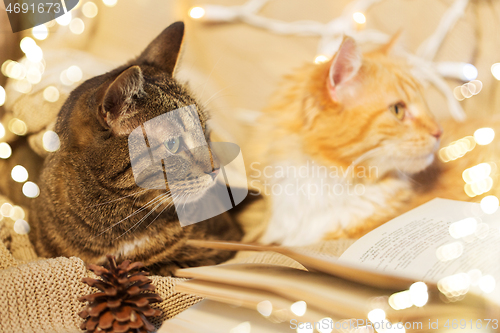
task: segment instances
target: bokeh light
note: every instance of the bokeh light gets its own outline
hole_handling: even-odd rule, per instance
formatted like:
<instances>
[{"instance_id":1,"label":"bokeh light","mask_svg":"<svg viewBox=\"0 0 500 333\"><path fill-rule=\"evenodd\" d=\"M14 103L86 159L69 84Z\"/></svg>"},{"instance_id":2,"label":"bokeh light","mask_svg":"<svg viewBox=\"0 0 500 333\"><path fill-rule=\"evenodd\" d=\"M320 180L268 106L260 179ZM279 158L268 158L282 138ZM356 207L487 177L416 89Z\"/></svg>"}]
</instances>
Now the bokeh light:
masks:
<instances>
[{"instance_id":1,"label":"bokeh light","mask_svg":"<svg viewBox=\"0 0 500 333\"><path fill-rule=\"evenodd\" d=\"M5 90L1 85L0 87L0 106L4 105L4 104L6 100L6 94Z\"/></svg>"},{"instance_id":2,"label":"bokeh light","mask_svg":"<svg viewBox=\"0 0 500 333\"><path fill-rule=\"evenodd\" d=\"M93 2L92 1L88 1L83 5L82 10L83 14L88 18L94 18L98 13L98 9L97 5Z\"/></svg>"},{"instance_id":3,"label":"bokeh light","mask_svg":"<svg viewBox=\"0 0 500 333\"><path fill-rule=\"evenodd\" d=\"M29 198L35 198L39 196L40 192L40 190L37 184L36 184L33 182L29 181L25 183L22 188L22 191L25 196Z\"/></svg>"},{"instance_id":4,"label":"bokeh light","mask_svg":"<svg viewBox=\"0 0 500 333\"><path fill-rule=\"evenodd\" d=\"M83 33L85 29L85 25L82 19L78 18L74 18L70 23L69 28L71 32L78 35Z\"/></svg>"},{"instance_id":5,"label":"bokeh light","mask_svg":"<svg viewBox=\"0 0 500 333\"><path fill-rule=\"evenodd\" d=\"M70 24L72 20L72 15L71 11L68 11L67 13L63 15L56 18L56 22L60 25L62 26L66 26Z\"/></svg>"},{"instance_id":6,"label":"bokeh light","mask_svg":"<svg viewBox=\"0 0 500 333\"><path fill-rule=\"evenodd\" d=\"M262 315L265 317L269 317L272 313L273 309L272 303L270 301L266 300L264 301L262 301L257 304L257 311Z\"/></svg>"},{"instance_id":7,"label":"bokeh light","mask_svg":"<svg viewBox=\"0 0 500 333\"><path fill-rule=\"evenodd\" d=\"M500 80L500 63L496 63L491 66L491 72L495 79Z\"/></svg>"},{"instance_id":8,"label":"bokeh light","mask_svg":"<svg viewBox=\"0 0 500 333\"><path fill-rule=\"evenodd\" d=\"M306 302L302 301L298 301L298 302L293 303L290 308L291 312L296 315L298 316L302 316L306 313L307 307L307 306Z\"/></svg>"},{"instance_id":9,"label":"bokeh light","mask_svg":"<svg viewBox=\"0 0 500 333\"><path fill-rule=\"evenodd\" d=\"M16 165L12 170L11 172L11 176L14 181L19 182L25 182L28 178L28 174L27 169L20 165Z\"/></svg>"},{"instance_id":10,"label":"bokeh light","mask_svg":"<svg viewBox=\"0 0 500 333\"><path fill-rule=\"evenodd\" d=\"M12 150L9 144L5 142L1 142L3 143L0 143L0 158L4 159L8 159L12 154Z\"/></svg>"},{"instance_id":11,"label":"bokeh light","mask_svg":"<svg viewBox=\"0 0 500 333\"><path fill-rule=\"evenodd\" d=\"M364 14L360 12L357 12L353 14L353 19L356 23L361 24L367 23L366 22L366 18Z\"/></svg>"},{"instance_id":12,"label":"bokeh light","mask_svg":"<svg viewBox=\"0 0 500 333\"><path fill-rule=\"evenodd\" d=\"M60 141L59 137L57 133L49 130L44 133L42 139L43 146L45 150L49 152L53 152L57 151L60 147Z\"/></svg>"},{"instance_id":13,"label":"bokeh light","mask_svg":"<svg viewBox=\"0 0 500 333\"><path fill-rule=\"evenodd\" d=\"M496 196L490 195L485 197L481 200L480 206L483 211L483 212L487 214L491 214L495 213L498 209L499 205L499 200Z\"/></svg>"},{"instance_id":14,"label":"bokeh light","mask_svg":"<svg viewBox=\"0 0 500 333\"><path fill-rule=\"evenodd\" d=\"M16 233L21 235L28 234L30 231L30 227L27 221L26 221L22 219L18 219L14 224L13 228Z\"/></svg>"},{"instance_id":15,"label":"bokeh light","mask_svg":"<svg viewBox=\"0 0 500 333\"><path fill-rule=\"evenodd\" d=\"M320 55L316 56L316 57L314 61L316 64L320 64L325 62L328 61L328 57L324 55Z\"/></svg>"},{"instance_id":16,"label":"bokeh light","mask_svg":"<svg viewBox=\"0 0 500 333\"><path fill-rule=\"evenodd\" d=\"M103 2L106 6L111 7L113 7L117 4L117 0L103 0Z\"/></svg>"},{"instance_id":17,"label":"bokeh light","mask_svg":"<svg viewBox=\"0 0 500 333\"><path fill-rule=\"evenodd\" d=\"M190 10L189 14L191 18L197 19L202 18L205 14L205 10L201 7L194 7Z\"/></svg>"},{"instance_id":18,"label":"bokeh light","mask_svg":"<svg viewBox=\"0 0 500 333\"><path fill-rule=\"evenodd\" d=\"M474 132L474 138L477 144L482 145L486 145L492 142L495 136L495 131L491 128L480 128Z\"/></svg>"},{"instance_id":19,"label":"bokeh light","mask_svg":"<svg viewBox=\"0 0 500 333\"><path fill-rule=\"evenodd\" d=\"M26 134L28 130L26 123L19 119L15 118L14 118L9 121L8 128L11 132L19 136L22 136Z\"/></svg>"},{"instance_id":20,"label":"bokeh light","mask_svg":"<svg viewBox=\"0 0 500 333\"><path fill-rule=\"evenodd\" d=\"M82 71L78 66L74 65L72 66L70 66L66 71L66 76L68 79L69 80L74 83L81 81L83 76L83 72Z\"/></svg>"},{"instance_id":21,"label":"bokeh light","mask_svg":"<svg viewBox=\"0 0 500 333\"><path fill-rule=\"evenodd\" d=\"M41 24L32 28L32 34L36 39L40 40L44 40L48 37L49 33L49 31L46 25L45 24Z\"/></svg>"},{"instance_id":22,"label":"bokeh light","mask_svg":"<svg viewBox=\"0 0 500 333\"><path fill-rule=\"evenodd\" d=\"M44 89L43 96L45 100L52 103L58 101L60 96L59 90L56 87L52 86L48 86L48 87Z\"/></svg>"}]
</instances>

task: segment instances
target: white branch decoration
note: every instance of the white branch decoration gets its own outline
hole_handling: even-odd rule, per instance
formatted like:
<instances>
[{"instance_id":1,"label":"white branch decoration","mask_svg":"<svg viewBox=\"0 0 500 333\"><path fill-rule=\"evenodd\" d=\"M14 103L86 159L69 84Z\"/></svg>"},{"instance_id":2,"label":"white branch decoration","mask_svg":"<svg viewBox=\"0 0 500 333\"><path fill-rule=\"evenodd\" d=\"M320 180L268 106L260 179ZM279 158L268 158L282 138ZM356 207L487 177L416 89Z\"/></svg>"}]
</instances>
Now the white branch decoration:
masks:
<instances>
[{"instance_id":1,"label":"white branch decoration","mask_svg":"<svg viewBox=\"0 0 500 333\"><path fill-rule=\"evenodd\" d=\"M318 45L317 54L327 58L335 54L344 34L350 35L360 43L370 42L382 44L388 41L390 36L380 31L372 29L358 29L353 19L353 14L358 12L365 13L374 5L383 0L358 0L348 4L343 11L342 15L325 24L314 21L304 21L286 22L258 15L258 13L269 0L250 0L242 6L204 5L202 14L197 17L206 22L229 22L240 21L252 26L267 30L277 34L307 36L317 36L321 37ZM477 75L477 71L473 65L459 62L433 62L436 55L444 39L455 24L463 15L470 0L456 0L444 14L434 34L425 40L418 48L417 55L407 54L408 61L414 66L416 76L431 84L439 90L447 100L450 112L456 120L463 121L466 117L464 112L444 78L458 79L464 81L474 80Z\"/></svg>"}]
</instances>

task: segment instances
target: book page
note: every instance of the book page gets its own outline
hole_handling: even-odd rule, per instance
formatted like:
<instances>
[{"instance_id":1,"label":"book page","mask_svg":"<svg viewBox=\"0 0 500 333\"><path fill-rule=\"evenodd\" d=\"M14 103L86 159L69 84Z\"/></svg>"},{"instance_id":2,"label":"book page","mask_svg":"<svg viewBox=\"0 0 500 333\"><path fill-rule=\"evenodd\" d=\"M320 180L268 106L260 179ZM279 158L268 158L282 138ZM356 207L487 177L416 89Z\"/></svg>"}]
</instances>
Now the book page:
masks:
<instances>
[{"instance_id":1,"label":"book page","mask_svg":"<svg viewBox=\"0 0 500 333\"><path fill-rule=\"evenodd\" d=\"M361 264L391 274L410 274L419 280L436 283L445 278L455 275L463 286L500 304L500 210L490 215L483 212L479 204L442 199L437 198L388 222L359 239L340 257L340 261Z\"/></svg>"}]
</instances>

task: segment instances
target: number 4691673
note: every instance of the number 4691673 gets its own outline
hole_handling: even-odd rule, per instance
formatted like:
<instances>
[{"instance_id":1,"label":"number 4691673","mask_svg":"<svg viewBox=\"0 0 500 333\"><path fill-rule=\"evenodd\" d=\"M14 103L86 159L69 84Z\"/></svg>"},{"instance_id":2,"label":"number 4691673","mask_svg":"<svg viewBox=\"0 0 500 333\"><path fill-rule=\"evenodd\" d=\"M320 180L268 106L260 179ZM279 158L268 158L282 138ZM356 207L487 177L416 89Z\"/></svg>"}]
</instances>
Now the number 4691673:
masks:
<instances>
[{"instance_id":1,"label":"number 4691673","mask_svg":"<svg viewBox=\"0 0 500 333\"><path fill-rule=\"evenodd\" d=\"M40 3L36 5L33 3L30 4L26 3L13 3L15 4L10 3L5 10L9 13L16 13L14 14L23 13L27 13L29 12L34 14L37 13L49 13L53 12L53 13L57 14L61 12L61 3L54 3L48 2L50 3Z\"/></svg>"}]
</instances>

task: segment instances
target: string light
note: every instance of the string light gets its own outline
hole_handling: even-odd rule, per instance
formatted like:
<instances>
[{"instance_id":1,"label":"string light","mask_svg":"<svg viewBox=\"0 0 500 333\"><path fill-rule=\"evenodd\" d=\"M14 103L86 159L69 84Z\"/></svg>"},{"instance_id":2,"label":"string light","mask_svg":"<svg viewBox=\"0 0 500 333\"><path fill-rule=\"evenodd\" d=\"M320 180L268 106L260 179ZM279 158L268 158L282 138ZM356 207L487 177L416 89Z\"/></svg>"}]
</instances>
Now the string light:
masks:
<instances>
[{"instance_id":1,"label":"string light","mask_svg":"<svg viewBox=\"0 0 500 333\"><path fill-rule=\"evenodd\" d=\"M5 90L1 85L0 87L0 106L4 105L4 104L6 100L6 94ZM0 137L0 138L4 136L3 135Z\"/></svg>"},{"instance_id":2,"label":"string light","mask_svg":"<svg viewBox=\"0 0 500 333\"><path fill-rule=\"evenodd\" d=\"M27 171L24 167L20 165L16 165L12 170L11 172L11 176L14 181L22 183L23 182L25 182L28 178L28 173Z\"/></svg>"},{"instance_id":3,"label":"string light","mask_svg":"<svg viewBox=\"0 0 500 333\"><path fill-rule=\"evenodd\" d=\"M74 18L70 23L69 28L71 32L78 35L83 33L85 29L85 25L83 21L79 18Z\"/></svg>"},{"instance_id":4,"label":"string light","mask_svg":"<svg viewBox=\"0 0 500 333\"><path fill-rule=\"evenodd\" d=\"M482 86L483 86L482 82L478 80L474 80L459 86L455 87L453 91L454 97L459 101L461 101L467 98L469 98L476 95L482 90Z\"/></svg>"},{"instance_id":5,"label":"string light","mask_svg":"<svg viewBox=\"0 0 500 333\"><path fill-rule=\"evenodd\" d=\"M98 9L97 5L93 2L92 1L88 1L83 5L82 10L83 14L88 18L94 18L98 13Z\"/></svg>"},{"instance_id":6,"label":"string light","mask_svg":"<svg viewBox=\"0 0 500 333\"><path fill-rule=\"evenodd\" d=\"M56 22L60 25L62 26L66 26L70 24L72 20L72 15L71 11L70 11L65 14L56 18Z\"/></svg>"},{"instance_id":7,"label":"string light","mask_svg":"<svg viewBox=\"0 0 500 333\"><path fill-rule=\"evenodd\" d=\"M82 70L77 66L75 65L70 67L69 67L66 72L66 76L70 82L76 83L82 80L83 74Z\"/></svg>"},{"instance_id":8,"label":"string light","mask_svg":"<svg viewBox=\"0 0 500 333\"><path fill-rule=\"evenodd\" d=\"M25 183L22 188L22 191L25 196L29 198L35 198L39 196L40 192L38 185L33 182L29 181Z\"/></svg>"},{"instance_id":9,"label":"string light","mask_svg":"<svg viewBox=\"0 0 500 333\"><path fill-rule=\"evenodd\" d=\"M13 228L16 233L21 235L28 234L30 231L30 227L27 221L26 221L22 219L18 219L14 224Z\"/></svg>"},{"instance_id":10,"label":"string light","mask_svg":"<svg viewBox=\"0 0 500 333\"><path fill-rule=\"evenodd\" d=\"M59 91L56 87L52 86L48 86L48 87L44 89L43 96L45 100L52 103L58 101L60 96Z\"/></svg>"},{"instance_id":11,"label":"string light","mask_svg":"<svg viewBox=\"0 0 500 333\"><path fill-rule=\"evenodd\" d=\"M106 6L111 7L113 7L117 4L117 0L103 0L103 2Z\"/></svg>"},{"instance_id":12,"label":"string light","mask_svg":"<svg viewBox=\"0 0 500 333\"><path fill-rule=\"evenodd\" d=\"M42 138L42 141L44 149L49 152L53 152L57 151L60 147L60 140L58 134L53 131L48 130L50 131L45 132Z\"/></svg>"},{"instance_id":13,"label":"string light","mask_svg":"<svg viewBox=\"0 0 500 333\"><path fill-rule=\"evenodd\" d=\"M451 143L447 146L440 149L438 153L439 158L445 163L450 161L455 160L463 156L468 152L472 151L476 146L476 142L473 136L468 136L461 139Z\"/></svg>"},{"instance_id":14,"label":"string light","mask_svg":"<svg viewBox=\"0 0 500 333\"><path fill-rule=\"evenodd\" d=\"M202 18L205 14L205 10L201 7L194 7L189 11L189 15L191 18L198 19Z\"/></svg>"},{"instance_id":15,"label":"string light","mask_svg":"<svg viewBox=\"0 0 500 333\"><path fill-rule=\"evenodd\" d=\"M496 196L490 195L483 198L480 203L481 208L485 214L492 214L496 212L498 210L499 206L499 200Z\"/></svg>"},{"instance_id":16,"label":"string light","mask_svg":"<svg viewBox=\"0 0 500 333\"><path fill-rule=\"evenodd\" d=\"M381 322L386 319L386 314L384 310L382 309L374 309L369 312L367 316L369 320L373 323L378 322L376 323Z\"/></svg>"},{"instance_id":17,"label":"string light","mask_svg":"<svg viewBox=\"0 0 500 333\"><path fill-rule=\"evenodd\" d=\"M362 24L366 23L366 18L364 14L360 12L355 12L353 15L353 20L358 24Z\"/></svg>"},{"instance_id":18,"label":"string light","mask_svg":"<svg viewBox=\"0 0 500 333\"><path fill-rule=\"evenodd\" d=\"M291 312L299 317L304 315L305 314L307 309L307 305L306 302L302 301L298 301L298 302L293 303L290 307Z\"/></svg>"},{"instance_id":19,"label":"string light","mask_svg":"<svg viewBox=\"0 0 500 333\"><path fill-rule=\"evenodd\" d=\"M496 63L491 66L491 72L495 79L500 80L500 63Z\"/></svg>"},{"instance_id":20,"label":"string light","mask_svg":"<svg viewBox=\"0 0 500 333\"><path fill-rule=\"evenodd\" d=\"M4 159L8 159L12 154L12 150L9 144L5 142L1 142L3 143L0 143L0 158Z\"/></svg>"},{"instance_id":21,"label":"string light","mask_svg":"<svg viewBox=\"0 0 500 333\"><path fill-rule=\"evenodd\" d=\"M324 55L320 55L316 56L316 57L314 61L316 64L320 64L325 62L328 61L328 57Z\"/></svg>"},{"instance_id":22,"label":"string light","mask_svg":"<svg viewBox=\"0 0 500 333\"><path fill-rule=\"evenodd\" d=\"M28 130L27 127L27 126L22 120L15 118L14 118L9 121L8 128L11 132L19 136L22 136L26 134Z\"/></svg>"},{"instance_id":23,"label":"string light","mask_svg":"<svg viewBox=\"0 0 500 333\"><path fill-rule=\"evenodd\" d=\"M495 278L493 276L489 275L485 275L479 280L478 285L481 290L486 293L490 293L494 291L496 284Z\"/></svg>"},{"instance_id":24,"label":"string light","mask_svg":"<svg viewBox=\"0 0 500 333\"><path fill-rule=\"evenodd\" d=\"M40 40L44 40L48 37L49 33L48 28L44 25L46 24L42 24L32 28L32 34L36 39Z\"/></svg>"},{"instance_id":25,"label":"string light","mask_svg":"<svg viewBox=\"0 0 500 333\"><path fill-rule=\"evenodd\" d=\"M273 309L272 303L270 301L266 300L264 301L262 301L257 304L257 310L261 315L265 317L269 317L272 313Z\"/></svg>"},{"instance_id":26,"label":"string light","mask_svg":"<svg viewBox=\"0 0 500 333\"><path fill-rule=\"evenodd\" d=\"M468 218L452 223L449 227L449 232L452 237L456 239L462 238L468 236L472 234L476 231L478 223L477 219L475 218Z\"/></svg>"},{"instance_id":27,"label":"string light","mask_svg":"<svg viewBox=\"0 0 500 333\"><path fill-rule=\"evenodd\" d=\"M476 130L474 134L474 138L477 144L482 145L486 145L490 144L493 140L495 136L495 131L491 128L483 128Z\"/></svg>"},{"instance_id":28,"label":"string light","mask_svg":"<svg viewBox=\"0 0 500 333\"><path fill-rule=\"evenodd\" d=\"M0 139L4 137L5 135L5 128L1 122L0 124Z\"/></svg>"}]
</instances>

